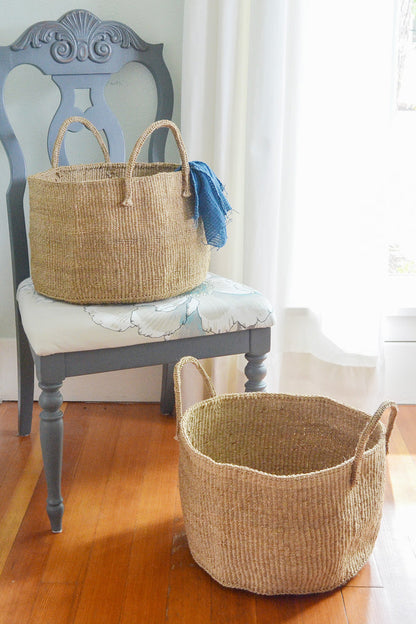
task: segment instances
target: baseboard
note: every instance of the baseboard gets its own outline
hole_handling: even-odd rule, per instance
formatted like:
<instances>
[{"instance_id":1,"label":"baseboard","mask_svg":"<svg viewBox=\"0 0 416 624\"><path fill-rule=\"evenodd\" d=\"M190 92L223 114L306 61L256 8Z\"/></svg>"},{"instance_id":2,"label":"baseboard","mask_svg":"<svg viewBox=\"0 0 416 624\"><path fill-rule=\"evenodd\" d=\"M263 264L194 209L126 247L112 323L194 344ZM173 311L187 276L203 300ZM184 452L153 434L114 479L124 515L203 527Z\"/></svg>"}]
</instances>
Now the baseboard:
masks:
<instances>
[{"instance_id":1,"label":"baseboard","mask_svg":"<svg viewBox=\"0 0 416 624\"><path fill-rule=\"evenodd\" d=\"M386 342L384 346L385 362L385 396L401 404L416 404L416 342Z\"/></svg>"},{"instance_id":2,"label":"baseboard","mask_svg":"<svg viewBox=\"0 0 416 624\"><path fill-rule=\"evenodd\" d=\"M162 373L161 366L143 368L81 376L66 379L63 388L64 399L70 401L141 402L156 402L160 400L161 377ZM15 340L11 338L0 338L0 400L17 400L17 369L16 346ZM35 401L39 395L37 384L35 384Z\"/></svg>"}]
</instances>

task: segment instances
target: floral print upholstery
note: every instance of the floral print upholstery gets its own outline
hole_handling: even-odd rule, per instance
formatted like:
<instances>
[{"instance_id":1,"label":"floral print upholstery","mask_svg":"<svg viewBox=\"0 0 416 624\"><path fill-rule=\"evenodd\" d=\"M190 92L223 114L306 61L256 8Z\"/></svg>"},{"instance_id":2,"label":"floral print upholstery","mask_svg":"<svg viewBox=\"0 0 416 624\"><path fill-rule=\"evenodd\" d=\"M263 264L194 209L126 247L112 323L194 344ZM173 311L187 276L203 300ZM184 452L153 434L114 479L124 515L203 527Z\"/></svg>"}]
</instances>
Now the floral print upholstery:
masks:
<instances>
[{"instance_id":1,"label":"floral print upholstery","mask_svg":"<svg viewBox=\"0 0 416 624\"><path fill-rule=\"evenodd\" d=\"M182 295L168 299L149 303L134 304L76 305L53 300L37 293L30 278L26 279L19 285L17 297L24 327L33 348L38 355L47 355L53 353L122 346L237 331L252 328L271 327L275 322L272 307L265 297L250 287L223 277L210 273L201 285Z\"/></svg>"}]
</instances>

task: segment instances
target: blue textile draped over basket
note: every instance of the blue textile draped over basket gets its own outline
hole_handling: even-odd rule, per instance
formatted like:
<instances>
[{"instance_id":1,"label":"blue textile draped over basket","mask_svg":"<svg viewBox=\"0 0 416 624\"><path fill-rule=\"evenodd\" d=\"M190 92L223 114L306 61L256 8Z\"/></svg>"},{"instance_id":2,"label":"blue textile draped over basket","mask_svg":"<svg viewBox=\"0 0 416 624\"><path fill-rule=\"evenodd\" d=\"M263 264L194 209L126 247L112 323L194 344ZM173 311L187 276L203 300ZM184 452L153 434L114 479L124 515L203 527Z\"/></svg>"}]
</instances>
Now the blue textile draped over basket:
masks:
<instances>
[{"instance_id":1,"label":"blue textile draped over basket","mask_svg":"<svg viewBox=\"0 0 416 624\"><path fill-rule=\"evenodd\" d=\"M224 194L224 186L212 170L206 163L199 161L189 161L190 173L195 195L195 208L194 216L196 223L201 215L204 226L207 243L218 248L223 247L227 239L227 234L226 227L228 219L226 214L231 211L231 207Z\"/></svg>"}]
</instances>

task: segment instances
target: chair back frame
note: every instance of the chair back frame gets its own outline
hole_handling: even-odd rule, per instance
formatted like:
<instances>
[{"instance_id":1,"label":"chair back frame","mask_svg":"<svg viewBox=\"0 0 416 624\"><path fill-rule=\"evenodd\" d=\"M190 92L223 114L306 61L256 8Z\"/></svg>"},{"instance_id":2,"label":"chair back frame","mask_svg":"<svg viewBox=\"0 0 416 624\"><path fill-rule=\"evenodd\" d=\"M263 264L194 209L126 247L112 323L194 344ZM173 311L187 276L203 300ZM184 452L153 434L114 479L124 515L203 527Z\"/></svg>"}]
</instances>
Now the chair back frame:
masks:
<instances>
[{"instance_id":1,"label":"chair back frame","mask_svg":"<svg viewBox=\"0 0 416 624\"><path fill-rule=\"evenodd\" d=\"M62 16L59 20L39 22L30 27L10 46L0 46L0 139L4 146L10 165L10 182L7 192L7 206L10 234L14 291L22 280L30 276L29 259L23 202L26 185L26 169L23 151L5 110L4 89L7 76L15 67L25 64L37 67L43 74L50 75L60 91L60 103L50 125L47 140L48 152L50 159L59 127L65 119L74 115L84 116L106 135L112 161L123 161L125 157L125 142L120 124L106 102L104 90L109 79L127 63L136 62L145 66L153 76L157 92L157 107L155 119L171 119L173 108L173 87L171 78L163 58L163 44L150 44L141 39L129 26L113 21L102 21L87 10L73 10ZM154 162L164 161L167 129L161 129L152 135L149 146L149 161ZM75 89L88 89L91 105L85 113L75 106ZM65 166L68 162L64 146L61 151L60 164ZM76 132L82 128L81 124L74 124L69 131Z\"/></svg>"},{"instance_id":2,"label":"chair back frame","mask_svg":"<svg viewBox=\"0 0 416 624\"><path fill-rule=\"evenodd\" d=\"M4 146L10 165L10 182L7 192L7 206L11 246L14 289L30 275L29 258L23 201L26 184L26 167L22 149L5 111L4 88L8 73L21 64L35 65L42 73L50 76L60 90L61 100L49 128L47 146L50 159L59 127L66 118L76 115L84 116L106 135L112 161L124 161L124 137L119 123L105 100L104 89L110 77L128 63L137 62L145 66L153 75L157 92L157 107L155 119L171 119L173 108L173 88L171 78L162 56L163 45L146 43L130 28L118 22L102 21L87 10L73 10L56 21L44 21L31 26L11 46L0 46L0 139ZM242 329L221 334L206 335L146 344L39 356L32 350L22 324L18 306L15 299L16 334L18 355L18 427L20 435L28 435L31 430L33 403L34 363L41 392L39 402L42 409L40 432L43 460L48 492L47 509L53 533L61 531L64 506L61 491L61 479L63 444L63 420L61 387L66 377L162 364L161 412L167 415L174 409L173 366L185 355L203 358L244 353L248 362L245 370L247 378L246 391L264 391L266 370L264 360L270 348L271 327ZM164 161L167 132L165 127L152 134L148 157L151 162ZM84 113L75 106L75 89L88 89L91 105ZM63 144L60 155L60 164L68 164ZM70 130L76 132L83 126L79 123L71 126Z\"/></svg>"}]
</instances>

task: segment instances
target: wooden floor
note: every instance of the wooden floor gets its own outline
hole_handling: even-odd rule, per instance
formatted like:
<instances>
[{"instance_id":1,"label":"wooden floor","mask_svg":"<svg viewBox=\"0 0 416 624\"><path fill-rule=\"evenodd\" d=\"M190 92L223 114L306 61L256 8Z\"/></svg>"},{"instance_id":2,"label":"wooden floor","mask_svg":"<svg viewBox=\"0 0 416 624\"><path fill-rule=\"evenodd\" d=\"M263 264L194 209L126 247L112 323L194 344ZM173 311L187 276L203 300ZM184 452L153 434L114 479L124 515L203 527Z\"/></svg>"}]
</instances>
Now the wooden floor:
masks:
<instances>
[{"instance_id":1,"label":"wooden floor","mask_svg":"<svg viewBox=\"0 0 416 624\"><path fill-rule=\"evenodd\" d=\"M415 624L416 617L416 407L402 407L391 441L383 522L373 555L363 570L344 589L322 595L298 597L259 597L245 592L221 588L191 560L184 531L178 489L177 469L178 451L173 420L159 415L159 405L65 404L65 438L63 488L66 508L63 534L50 534L45 508L46 493L38 433L38 418L34 417L34 431L29 438L16 437L16 403L2 403L0 407L0 624L7 624L180 624L288 624Z\"/></svg>"}]
</instances>

